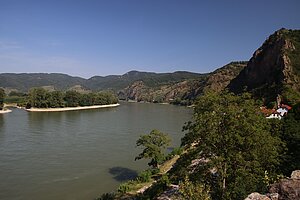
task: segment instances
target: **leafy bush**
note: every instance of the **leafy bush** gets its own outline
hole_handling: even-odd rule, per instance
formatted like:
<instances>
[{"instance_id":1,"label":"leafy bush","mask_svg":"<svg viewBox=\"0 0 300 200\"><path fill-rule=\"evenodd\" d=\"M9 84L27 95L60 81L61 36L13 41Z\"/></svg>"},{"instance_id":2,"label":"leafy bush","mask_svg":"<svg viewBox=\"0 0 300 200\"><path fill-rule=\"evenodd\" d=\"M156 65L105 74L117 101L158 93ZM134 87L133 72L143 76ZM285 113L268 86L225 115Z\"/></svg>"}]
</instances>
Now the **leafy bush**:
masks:
<instances>
[{"instance_id":1,"label":"leafy bush","mask_svg":"<svg viewBox=\"0 0 300 200\"><path fill-rule=\"evenodd\" d=\"M101 197L94 199L97 200L114 200L115 198L115 194L113 193L105 193L101 195Z\"/></svg>"},{"instance_id":2,"label":"leafy bush","mask_svg":"<svg viewBox=\"0 0 300 200\"><path fill-rule=\"evenodd\" d=\"M137 179L139 179L137 180L143 183L144 182L149 182L151 180L152 172L151 170L144 170L146 171L142 171L139 175Z\"/></svg>"},{"instance_id":3,"label":"leafy bush","mask_svg":"<svg viewBox=\"0 0 300 200\"><path fill-rule=\"evenodd\" d=\"M123 194L129 191L130 187L129 184L131 183L127 182L122 184L121 184L118 189L118 192Z\"/></svg>"},{"instance_id":4,"label":"leafy bush","mask_svg":"<svg viewBox=\"0 0 300 200\"><path fill-rule=\"evenodd\" d=\"M184 199L195 200L209 200L211 199L210 195L210 191L209 188L200 183L197 183L189 181L190 180L186 177L183 182L180 183L179 188L180 193L183 197Z\"/></svg>"},{"instance_id":5,"label":"leafy bush","mask_svg":"<svg viewBox=\"0 0 300 200\"><path fill-rule=\"evenodd\" d=\"M181 155L183 153L184 149L183 147L176 147L166 156L166 160L170 160L172 158L176 155Z\"/></svg>"}]
</instances>

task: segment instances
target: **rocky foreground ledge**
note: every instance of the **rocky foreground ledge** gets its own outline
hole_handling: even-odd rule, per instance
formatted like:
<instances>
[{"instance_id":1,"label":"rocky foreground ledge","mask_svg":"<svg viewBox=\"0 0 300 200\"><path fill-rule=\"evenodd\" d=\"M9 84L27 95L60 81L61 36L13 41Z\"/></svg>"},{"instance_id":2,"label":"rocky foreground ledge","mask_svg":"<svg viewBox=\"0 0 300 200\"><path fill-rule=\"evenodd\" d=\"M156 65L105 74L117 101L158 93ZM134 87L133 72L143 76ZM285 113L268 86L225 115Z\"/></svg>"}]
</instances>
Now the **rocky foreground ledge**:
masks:
<instances>
[{"instance_id":1,"label":"rocky foreground ledge","mask_svg":"<svg viewBox=\"0 0 300 200\"><path fill-rule=\"evenodd\" d=\"M293 171L290 178L281 179L278 183L272 184L269 190L269 193L265 195L260 194L256 192L255 193L251 193L245 200L300 200L300 170L295 170L297 171Z\"/></svg>"},{"instance_id":2,"label":"rocky foreground ledge","mask_svg":"<svg viewBox=\"0 0 300 200\"><path fill-rule=\"evenodd\" d=\"M26 111L33 112L59 112L66 111L83 110L94 109L103 108L107 108L116 107L120 105L120 104L116 103L118 104L101 105L87 106L77 107L73 107L57 108L35 108L25 109Z\"/></svg>"}]
</instances>

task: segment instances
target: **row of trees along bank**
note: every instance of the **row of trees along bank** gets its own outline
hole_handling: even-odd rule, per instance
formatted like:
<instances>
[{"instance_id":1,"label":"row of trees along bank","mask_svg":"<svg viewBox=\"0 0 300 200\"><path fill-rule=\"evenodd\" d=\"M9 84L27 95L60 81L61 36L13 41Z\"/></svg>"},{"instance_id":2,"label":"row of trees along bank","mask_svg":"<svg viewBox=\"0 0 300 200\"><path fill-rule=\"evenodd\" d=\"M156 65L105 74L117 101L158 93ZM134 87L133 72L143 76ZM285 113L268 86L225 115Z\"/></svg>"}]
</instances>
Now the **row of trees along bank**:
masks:
<instances>
[{"instance_id":1,"label":"row of trees along bank","mask_svg":"<svg viewBox=\"0 0 300 200\"><path fill-rule=\"evenodd\" d=\"M37 107L35 108L53 108L70 107L85 106L100 105L104 105L113 104L119 102L116 96L110 92L106 92L88 93L84 94L74 91L60 92L62 91L48 91L42 88L32 88L29 92L28 96L28 100L25 108Z\"/></svg>"},{"instance_id":2,"label":"row of trees along bank","mask_svg":"<svg viewBox=\"0 0 300 200\"><path fill-rule=\"evenodd\" d=\"M0 89L0 110L2 110L4 105L4 101L5 93L3 89L1 87Z\"/></svg>"}]
</instances>

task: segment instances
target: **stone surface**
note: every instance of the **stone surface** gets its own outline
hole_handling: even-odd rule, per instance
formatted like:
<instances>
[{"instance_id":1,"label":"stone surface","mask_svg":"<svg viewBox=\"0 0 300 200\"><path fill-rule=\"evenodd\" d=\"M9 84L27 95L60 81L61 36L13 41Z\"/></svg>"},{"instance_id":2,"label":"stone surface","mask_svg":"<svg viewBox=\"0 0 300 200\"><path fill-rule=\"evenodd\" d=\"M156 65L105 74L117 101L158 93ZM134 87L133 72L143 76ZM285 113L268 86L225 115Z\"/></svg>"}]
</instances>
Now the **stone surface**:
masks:
<instances>
[{"instance_id":1,"label":"stone surface","mask_svg":"<svg viewBox=\"0 0 300 200\"><path fill-rule=\"evenodd\" d=\"M271 200L268 196L260 194L256 192L252 193L244 200Z\"/></svg>"},{"instance_id":2,"label":"stone surface","mask_svg":"<svg viewBox=\"0 0 300 200\"><path fill-rule=\"evenodd\" d=\"M292 171L291 178L287 178L279 180L277 183L271 185L270 189L269 190L270 193L263 195L256 192L250 194L245 200L300 200L300 170Z\"/></svg>"},{"instance_id":3,"label":"stone surface","mask_svg":"<svg viewBox=\"0 0 300 200\"><path fill-rule=\"evenodd\" d=\"M279 195L279 200L299 200L300 198L300 179L282 179L277 183L272 185L270 189L270 192L273 193L278 193Z\"/></svg>"},{"instance_id":4,"label":"stone surface","mask_svg":"<svg viewBox=\"0 0 300 200\"><path fill-rule=\"evenodd\" d=\"M297 170L293 171L291 175L291 179L300 179L300 170Z\"/></svg>"}]
</instances>

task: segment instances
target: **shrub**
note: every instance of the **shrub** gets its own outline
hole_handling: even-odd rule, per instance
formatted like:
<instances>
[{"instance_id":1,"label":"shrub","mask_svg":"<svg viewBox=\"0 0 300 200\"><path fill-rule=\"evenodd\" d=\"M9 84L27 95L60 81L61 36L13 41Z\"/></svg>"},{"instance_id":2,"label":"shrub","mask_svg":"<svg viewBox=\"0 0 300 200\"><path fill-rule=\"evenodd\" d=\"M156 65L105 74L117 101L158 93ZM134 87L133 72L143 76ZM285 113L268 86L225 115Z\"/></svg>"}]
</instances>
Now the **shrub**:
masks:
<instances>
[{"instance_id":1,"label":"shrub","mask_svg":"<svg viewBox=\"0 0 300 200\"><path fill-rule=\"evenodd\" d=\"M129 188L129 183L124 183L120 185L118 189L118 192L123 194L129 191L130 187Z\"/></svg>"},{"instance_id":2,"label":"shrub","mask_svg":"<svg viewBox=\"0 0 300 200\"><path fill-rule=\"evenodd\" d=\"M139 179L137 180L143 183L144 182L149 182L151 178L152 174L152 171L150 170L144 170L146 171L142 171L139 175L137 179Z\"/></svg>"}]
</instances>

